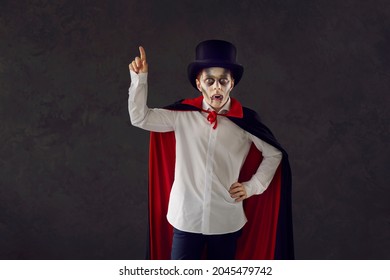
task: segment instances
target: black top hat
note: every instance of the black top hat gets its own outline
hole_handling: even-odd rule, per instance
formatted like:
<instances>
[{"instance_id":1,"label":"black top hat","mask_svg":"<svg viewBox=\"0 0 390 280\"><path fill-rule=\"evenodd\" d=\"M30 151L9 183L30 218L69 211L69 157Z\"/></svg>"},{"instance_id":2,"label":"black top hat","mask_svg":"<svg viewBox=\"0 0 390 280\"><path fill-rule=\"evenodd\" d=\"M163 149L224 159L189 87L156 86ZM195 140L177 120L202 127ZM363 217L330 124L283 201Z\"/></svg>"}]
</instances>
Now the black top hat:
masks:
<instances>
[{"instance_id":1,"label":"black top hat","mask_svg":"<svg viewBox=\"0 0 390 280\"><path fill-rule=\"evenodd\" d=\"M235 46L231 43L226 41L218 40L209 40L201 42L197 45L196 50L196 60L188 65L188 75L190 82L197 90L196 81L197 76L201 70L205 68L216 67L220 67L225 68L230 70L234 79L234 84L237 85L242 77L244 71L243 66L236 62L236 50Z\"/></svg>"}]
</instances>

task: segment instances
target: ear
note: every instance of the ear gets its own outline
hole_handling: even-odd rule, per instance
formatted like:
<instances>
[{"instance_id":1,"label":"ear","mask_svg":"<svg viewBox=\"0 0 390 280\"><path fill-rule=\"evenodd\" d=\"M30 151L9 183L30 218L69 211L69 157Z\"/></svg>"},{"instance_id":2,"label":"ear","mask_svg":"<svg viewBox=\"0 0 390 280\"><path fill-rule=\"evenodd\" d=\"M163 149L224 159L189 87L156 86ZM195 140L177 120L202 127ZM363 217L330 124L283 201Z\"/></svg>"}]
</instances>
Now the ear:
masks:
<instances>
[{"instance_id":1,"label":"ear","mask_svg":"<svg viewBox=\"0 0 390 280\"><path fill-rule=\"evenodd\" d=\"M196 84L199 91L202 92L201 88L201 84L199 79L196 79Z\"/></svg>"}]
</instances>

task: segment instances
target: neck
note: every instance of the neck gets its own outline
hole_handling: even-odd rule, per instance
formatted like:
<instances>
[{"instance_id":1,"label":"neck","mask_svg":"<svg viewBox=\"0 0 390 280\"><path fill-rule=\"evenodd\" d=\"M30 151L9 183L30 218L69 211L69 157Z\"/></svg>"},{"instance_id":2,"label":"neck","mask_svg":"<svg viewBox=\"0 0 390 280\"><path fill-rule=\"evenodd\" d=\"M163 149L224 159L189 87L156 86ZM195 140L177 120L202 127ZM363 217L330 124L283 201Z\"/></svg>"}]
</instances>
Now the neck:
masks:
<instances>
[{"instance_id":1,"label":"neck","mask_svg":"<svg viewBox=\"0 0 390 280\"><path fill-rule=\"evenodd\" d=\"M221 108L216 108L212 106L209 104L212 109L214 109L214 112L215 110L218 114L219 113L223 106L219 107Z\"/></svg>"},{"instance_id":2,"label":"neck","mask_svg":"<svg viewBox=\"0 0 390 280\"><path fill-rule=\"evenodd\" d=\"M231 97L230 96L231 104L229 111L228 116L238 118L243 118L243 109L241 104L235 99ZM192 107L198 108L198 109L202 110L204 103L204 99L203 95L199 95L198 97L190 99L186 99L181 102L183 104L189 105Z\"/></svg>"},{"instance_id":3,"label":"neck","mask_svg":"<svg viewBox=\"0 0 390 280\"><path fill-rule=\"evenodd\" d=\"M229 97L222 105L218 107L214 107L210 104L205 101L204 102L216 112L219 113L222 109L227 104L230 99Z\"/></svg>"}]
</instances>

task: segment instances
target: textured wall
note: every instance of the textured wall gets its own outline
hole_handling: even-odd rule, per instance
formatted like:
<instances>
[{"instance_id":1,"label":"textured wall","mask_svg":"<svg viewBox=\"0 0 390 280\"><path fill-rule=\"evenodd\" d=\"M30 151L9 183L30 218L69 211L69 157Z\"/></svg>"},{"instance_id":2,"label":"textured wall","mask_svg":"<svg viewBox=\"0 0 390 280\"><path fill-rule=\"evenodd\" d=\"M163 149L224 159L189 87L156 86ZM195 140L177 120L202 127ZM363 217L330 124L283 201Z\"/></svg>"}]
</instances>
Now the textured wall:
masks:
<instances>
[{"instance_id":1,"label":"textured wall","mask_svg":"<svg viewBox=\"0 0 390 280\"><path fill-rule=\"evenodd\" d=\"M79 1L22 1L1 0L0 8L0 259L139 259L144 258L147 209L147 166L148 134L130 125L127 112L128 64L137 53L139 43L146 48L150 69L149 106L163 106L180 98L196 96L186 77L186 66L194 57L194 47L200 41L212 38L226 39L235 43L239 51L238 59L245 67L244 77L234 94L245 105L256 109L289 152L294 176L293 197L296 255L300 259L390 259L389 152L390 3L386 0L360 1L300 1L296 0L242 1L124 1L83 0Z\"/></svg>"}]
</instances>

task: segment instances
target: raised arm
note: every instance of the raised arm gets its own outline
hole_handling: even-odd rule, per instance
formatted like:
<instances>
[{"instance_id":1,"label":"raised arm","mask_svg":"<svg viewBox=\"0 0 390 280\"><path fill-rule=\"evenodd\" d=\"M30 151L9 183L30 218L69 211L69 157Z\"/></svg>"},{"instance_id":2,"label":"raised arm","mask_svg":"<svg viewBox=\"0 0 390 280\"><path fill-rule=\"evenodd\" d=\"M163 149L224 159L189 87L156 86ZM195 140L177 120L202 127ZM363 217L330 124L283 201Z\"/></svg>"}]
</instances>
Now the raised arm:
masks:
<instances>
[{"instance_id":1,"label":"raised arm","mask_svg":"<svg viewBox=\"0 0 390 280\"><path fill-rule=\"evenodd\" d=\"M139 47L140 57L137 56L129 65L131 80L131 84L129 91L128 108L131 122L133 125L149 131L164 132L173 131L174 129L175 118L176 112L163 109L151 109L147 107L147 95L148 91L147 86L148 65L146 61L146 53L143 47Z\"/></svg>"}]
</instances>

